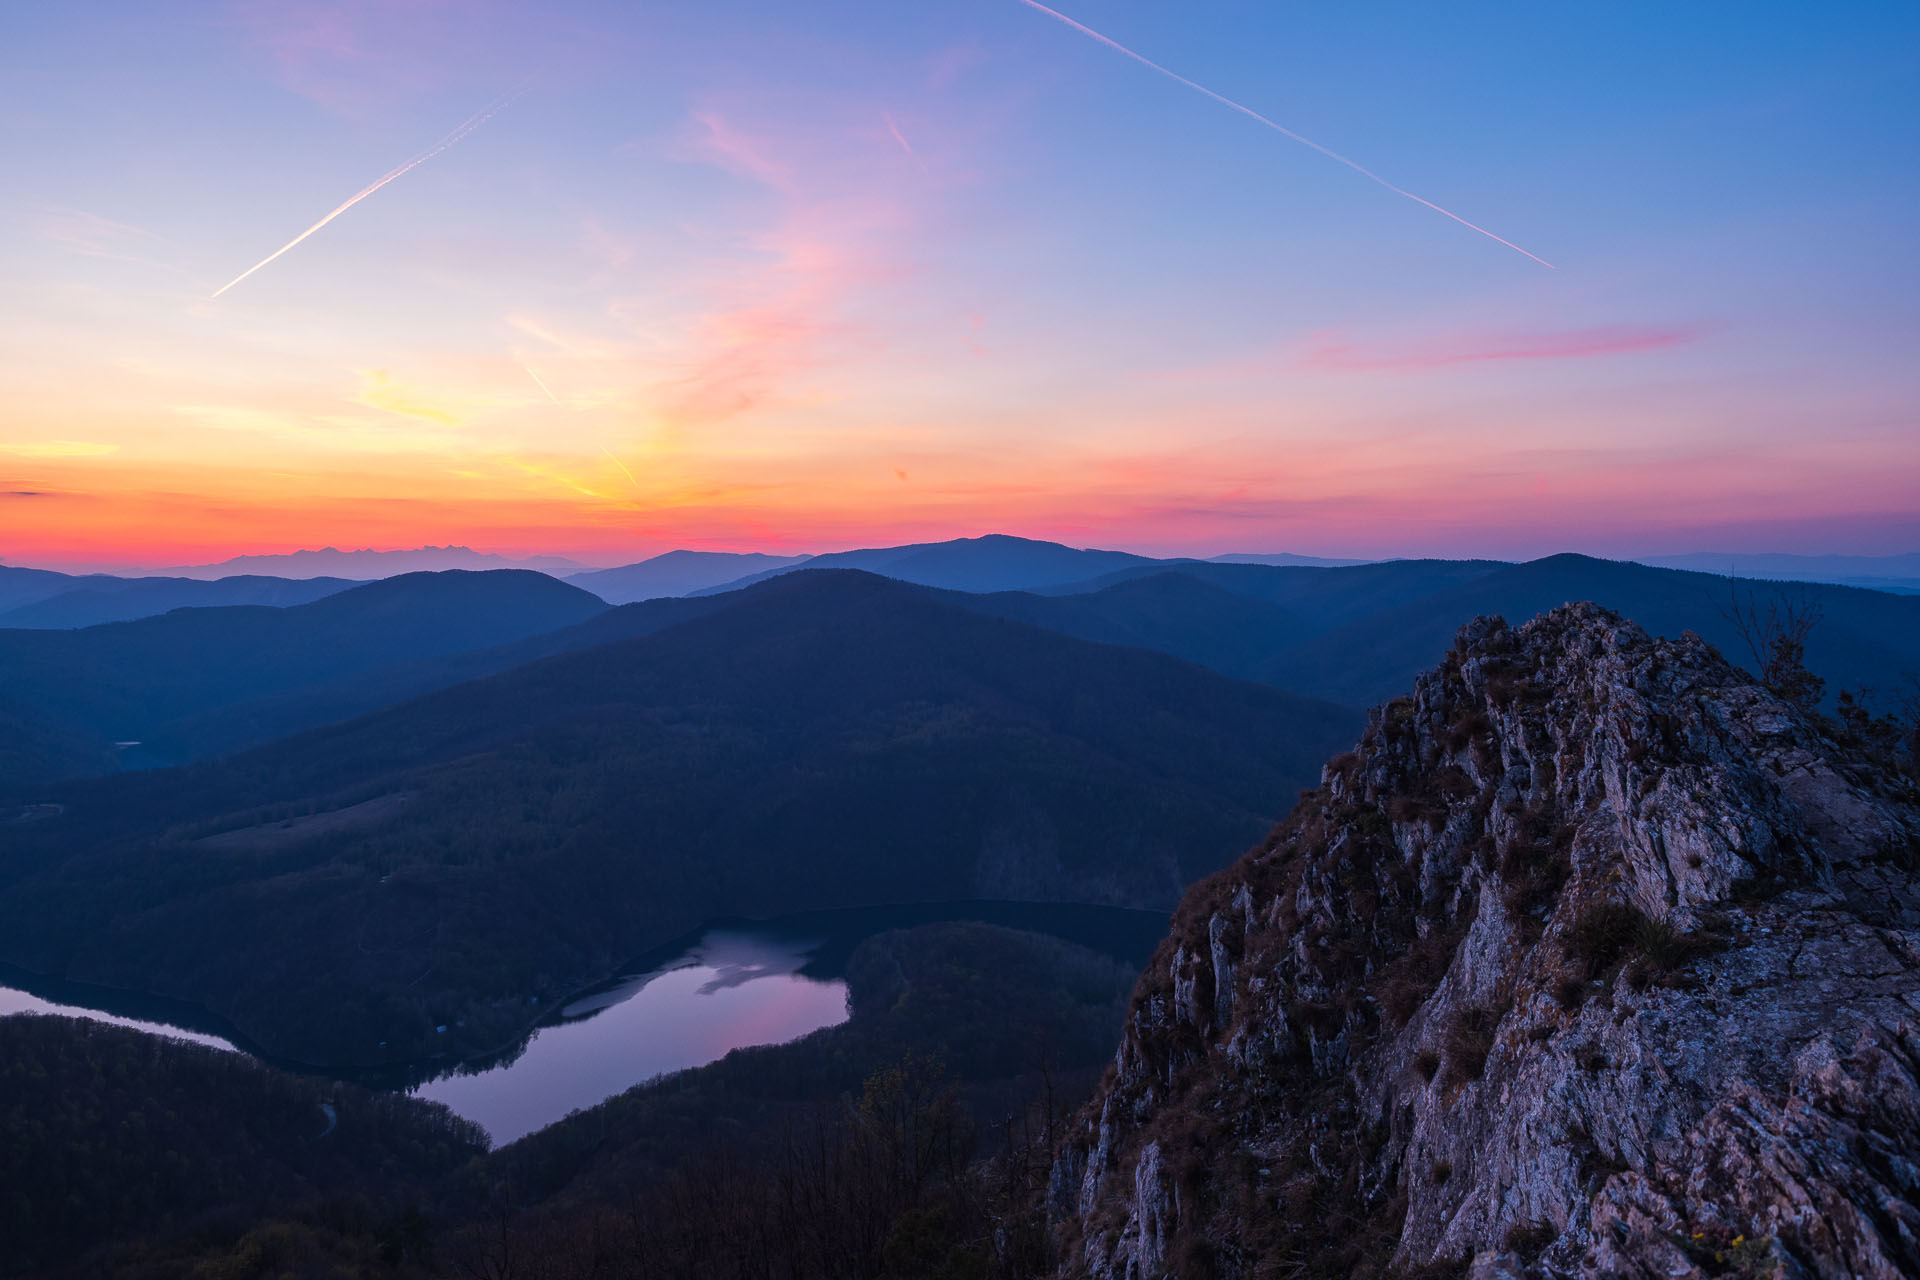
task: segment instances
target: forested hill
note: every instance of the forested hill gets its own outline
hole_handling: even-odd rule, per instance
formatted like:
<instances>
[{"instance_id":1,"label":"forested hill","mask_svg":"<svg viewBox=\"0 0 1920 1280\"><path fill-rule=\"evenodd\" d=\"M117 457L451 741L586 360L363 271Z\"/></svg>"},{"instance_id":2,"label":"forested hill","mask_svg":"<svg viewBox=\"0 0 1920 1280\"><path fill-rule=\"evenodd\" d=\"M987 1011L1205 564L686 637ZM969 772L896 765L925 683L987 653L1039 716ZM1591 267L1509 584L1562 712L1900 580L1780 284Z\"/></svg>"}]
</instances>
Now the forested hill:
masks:
<instances>
[{"instance_id":1,"label":"forested hill","mask_svg":"<svg viewBox=\"0 0 1920 1280\"><path fill-rule=\"evenodd\" d=\"M355 587L297 607L241 606L176 610L159 616L74 630L0 630L0 700L47 733L83 737L100 749L117 742L149 743L166 737L179 720L261 697L325 683L386 665L507 642L586 620L607 607L592 594L529 570L412 574ZM0 780L0 787L58 776L58 760Z\"/></svg>"},{"instance_id":2,"label":"forested hill","mask_svg":"<svg viewBox=\"0 0 1920 1280\"><path fill-rule=\"evenodd\" d=\"M1092 639L1151 648L1305 695L1363 707L1394 696L1440 659L1458 628L1481 614L1523 619L1570 602L1593 601L1637 620L1656 634L1675 639L1693 630L1739 664L1755 665L1734 614L1794 610L1814 620L1806 641L1806 665L1826 682L1829 708L1842 689L1877 691L1880 710L1895 709L1915 688L1909 677L1920 678L1920 597L1846 586L1744 580L1568 554L1522 563L1422 560L1332 568L1162 561L1128 568L1068 589L947 597L970 607Z\"/></svg>"},{"instance_id":3,"label":"forested hill","mask_svg":"<svg viewBox=\"0 0 1920 1280\"><path fill-rule=\"evenodd\" d=\"M1045 1134L1093 1085L1118 1034L1136 967L1052 938L978 923L939 923L873 936L848 957L849 1020L792 1043L739 1050L710 1065L638 1087L484 1157L476 1132L435 1105L272 1070L237 1055L61 1017L0 1020L0 1276L137 1276L149 1280L245 1280L281 1276L418 1280L436 1277L718 1276L745 1245L789 1275L977 1275L1011 1209L1029 1251L1040 1227L1021 1200L1046 1163ZM1009 1111L1019 1111L1027 1177L1014 1186L978 1177L968 1158L1000 1150ZM903 1267L897 1237L968 1264L957 1273ZM792 1246L796 1227L812 1242L806 1258ZM681 1209L689 1191L703 1202L693 1218Z\"/></svg>"},{"instance_id":4,"label":"forested hill","mask_svg":"<svg viewBox=\"0 0 1920 1280\"><path fill-rule=\"evenodd\" d=\"M1405 602L1394 602L1276 654L1255 676L1279 686L1364 706L1396 695L1439 659L1459 627L1482 614L1523 620L1567 603L1589 601L1623 614L1654 634L1675 640L1692 630L1739 664L1754 665L1733 616L1740 609L1798 608L1817 619L1806 640L1806 664L1827 682L1830 697L1841 689L1871 687L1892 695L1920 670L1920 598L1846 586L1750 581L1573 555L1560 555L1510 566Z\"/></svg>"},{"instance_id":5,"label":"forested hill","mask_svg":"<svg viewBox=\"0 0 1920 1280\"><path fill-rule=\"evenodd\" d=\"M395 1094L374 1095L352 1087L272 1070L244 1056L109 1025L60 1017L20 1015L0 1019L0 1276L30 1274L112 1240L206 1224L218 1213L242 1220L324 1193L360 1203L449 1173L486 1150L485 1133L438 1105Z\"/></svg>"},{"instance_id":6,"label":"forested hill","mask_svg":"<svg viewBox=\"0 0 1920 1280\"><path fill-rule=\"evenodd\" d=\"M906 585L855 572L802 571L743 592L727 607L653 635L553 658L216 763L67 785L41 793L65 812L14 830L0 888L0 949L36 970L137 987L208 1004L270 1050L319 1062L404 1059L441 1046L471 1050L510 1039L529 1018L529 997L550 998L708 917L899 901L984 897L1169 905L1187 882L1236 856L1356 733L1358 713L1230 679L1159 654L1094 644L953 607Z\"/></svg>"}]
</instances>

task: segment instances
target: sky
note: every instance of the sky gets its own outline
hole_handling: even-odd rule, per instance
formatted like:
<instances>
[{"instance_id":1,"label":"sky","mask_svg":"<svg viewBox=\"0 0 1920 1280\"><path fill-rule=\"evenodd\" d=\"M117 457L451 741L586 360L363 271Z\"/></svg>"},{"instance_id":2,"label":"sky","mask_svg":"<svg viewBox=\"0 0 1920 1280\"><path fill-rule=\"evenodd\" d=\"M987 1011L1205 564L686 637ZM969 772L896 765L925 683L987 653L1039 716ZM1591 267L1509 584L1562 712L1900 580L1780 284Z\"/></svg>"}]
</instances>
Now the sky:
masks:
<instances>
[{"instance_id":1,"label":"sky","mask_svg":"<svg viewBox=\"0 0 1920 1280\"><path fill-rule=\"evenodd\" d=\"M1645 555L1706 551L1883 554L1920 550L1919 7L1910 3L1314 4L1260 0L1059 0L1058 12L1185 79L1170 78L1023 0L504 4L490 0L102 0L8 8L0 38L0 562L74 568L183 564L302 548L446 545L618 564L675 547L810 552L999 532L1162 554ZM344 202L422 154L425 158L237 282Z\"/></svg>"}]
</instances>

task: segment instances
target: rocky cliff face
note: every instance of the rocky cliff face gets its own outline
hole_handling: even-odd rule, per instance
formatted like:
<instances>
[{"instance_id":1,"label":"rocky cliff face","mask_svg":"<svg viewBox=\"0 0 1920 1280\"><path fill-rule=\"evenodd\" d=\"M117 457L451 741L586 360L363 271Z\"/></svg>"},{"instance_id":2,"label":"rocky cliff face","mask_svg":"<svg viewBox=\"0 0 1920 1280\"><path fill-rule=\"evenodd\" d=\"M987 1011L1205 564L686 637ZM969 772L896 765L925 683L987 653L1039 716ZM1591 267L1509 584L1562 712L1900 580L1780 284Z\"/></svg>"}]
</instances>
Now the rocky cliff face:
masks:
<instances>
[{"instance_id":1,"label":"rocky cliff face","mask_svg":"<svg viewBox=\"0 0 1920 1280\"><path fill-rule=\"evenodd\" d=\"M1116 1064L1055 1165L1049 1198L1068 1274L1118 1278L1346 1275L1887 1277L1920 1274L1920 811L1910 785L1876 774L1694 637L1661 642L1597 607L1578 604L1513 629L1496 619L1476 621L1412 694L1375 712L1356 752L1340 757L1265 845L1190 893L1136 994Z\"/></svg>"}]
</instances>

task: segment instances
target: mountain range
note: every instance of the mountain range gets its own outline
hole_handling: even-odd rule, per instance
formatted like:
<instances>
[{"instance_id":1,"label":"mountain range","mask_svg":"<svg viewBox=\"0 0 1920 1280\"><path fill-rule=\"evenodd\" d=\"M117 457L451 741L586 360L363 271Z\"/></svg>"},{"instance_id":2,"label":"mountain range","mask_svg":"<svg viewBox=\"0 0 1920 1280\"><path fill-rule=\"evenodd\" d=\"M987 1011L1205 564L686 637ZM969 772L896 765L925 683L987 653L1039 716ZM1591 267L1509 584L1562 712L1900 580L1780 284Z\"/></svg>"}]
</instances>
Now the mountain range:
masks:
<instances>
[{"instance_id":1,"label":"mountain range","mask_svg":"<svg viewBox=\"0 0 1920 1280\"><path fill-rule=\"evenodd\" d=\"M747 582L810 561L810 556L776 556L758 553L730 553L676 550L627 566L570 574L566 580L594 593L611 604L622 604L663 597L683 596Z\"/></svg>"},{"instance_id":2,"label":"mountain range","mask_svg":"<svg viewBox=\"0 0 1920 1280\"><path fill-rule=\"evenodd\" d=\"M0 566L0 629L73 629L152 616L177 608L234 605L290 606L306 603L357 584L352 580L328 577L293 579L254 575L239 575L209 581L180 577L121 578L108 575L73 576L41 570Z\"/></svg>"},{"instance_id":3,"label":"mountain range","mask_svg":"<svg viewBox=\"0 0 1920 1280\"><path fill-rule=\"evenodd\" d=\"M293 578L334 576L364 580L406 573L455 570L524 569L560 574L582 571L587 566L565 557L542 555L518 558L480 552L464 546L447 545L382 551L369 549L343 550L332 547L288 553L241 555L216 563L158 570L159 574L195 578L221 578L236 575L272 575Z\"/></svg>"},{"instance_id":4,"label":"mountain range","mask_svg":"<svg viewBox=\"0 0 1920 1280\"><path fill-rule=\"evenodd\" d=\"M1920 667L1920 598L1841 587L1760 583L1566 555L1531 562L1399 561L1338 567L1160 560L990 538L878 553L892 573L784 564L748 587L611 606L582 588L526 569L398 575L296 605L183 608L145 619L67 630L0 630L0 876L0 956L46 972L139 986L207 1004L293 1056L357 1062L434 1046L423 1027L468 1023L447 1045L472 1050L514 1033L513 992L551 994L715 913L984 895L1162 906L1250 839L1361 718L1444 655L1460 623L1483 613L1524 618L1574 600L1596 600L1675 640L1692 631L1749 663L1729 613L1737 592L1815 610L1806 659L1834 692L1873 687L1887 706ZM966 592L944 583L1004 581L1009 575L1041 589ZM678 558L661 569L730 572L741 564ZM281 921L303 921L291 947Z\"/></svg>"},{"instance_id":5,"label":"mountain range","mask_svg":"<svg viewBox=\"0 0 1920 1280\"><path fill-rule=\"evenodd\" d=\"M715 915L976 897L1170 906L1186 883L1222 864L1272 822L1274 801L1313 781L1320 759L1355 732L1358 712L1232 679L1161 654L1088 642L962 609L911 586L858 572L818 570L755 585L708 613L649 635L559 655L215 762L57 785L32 793L59 812L14 827L0 877L0 956L36 970L178 996L210 1007L274 1051L315 1062L368 1062L487 1047L519 1034L531 992L549 1000Z\"/></svg>"},{"instance_id":6,"label":"mountain range","mask_svg":"<svg viewBox=\"0 0 1920 1280\"><path fill-rule=\"evenodd\" d=\"M118 744L139 763L171 763L194 754L175 740L194 737L190 727L233 707L378 671L385 667L511 641L585 620L607 609L598 598L540 573L522 570L405 575L332 592L318 600L285 608L251 605L180 609L162 615L74 630L0 630L0 707L37 720L65 741L86 743L81 756ZM75 772L71 758L50 757L38 770L9 776L14 785Z\"/></svg>"},{"instance_id":7,"label":"mountain range","mask_svg":"<svg viewBox=\"0 0 1920 1280\"><path fill-rule=\"evenodd\" d=\"M1653 566L1746 577L1850 585L1909 593L1920 592L1920 553L1875 556L1726 553L1693 553L1682 555L1640 557L1640 562Z\"/></svg>"},{"instance_id":8,"label":"mountain range","mask_svg":"<svg viewBox=\"0 0 1920 1280\"><path fill-rule=\"evenodd\" d=\"M343 588L351 581L375 580L405 572L523 568L541 570L592 592L611 604L732 590L799 567L857 568L924 585L979 594L1015 590L1079 594L1104 576L1161 571L1203 572L1208 567L1352 568L1366 565L1434 562L1340 560L1281 553L1159 559L1130 553L1080 549L1002 534L944 542L811 555L676 550L615 568L589 569L561 557L510 558L459 547L429 547L403 551L304 551L282 556L237 557L217 565L193 566L148 577L74 576L43 570L0 566L0 628L74 628L159 614L175 608L230 604L297 604ZM1920 594L1920 557L1746 555L1650 557L1638 563L1739 578L1851 585L1899 594Z\"/></svg>"},{"instance_id":9,"label":"mountain range","mask_svg":"<svg viewBox=\"0 0 1920 1280\"><path fill-rule=\"evenodd\" d=\"M929 924L867 937L847 957L848 1021L633 1088L492 1152L473 1126L401 1093L377 1096L208 1050L57 1017L0 1020L0 1184L11 1243L0 1273L204 1275L323 1274L610 1276L1090 1277L1431 1276L1904 1276L1920 1267L1910 1154L1920 1142L1920 1036L1914 1021L1920 803L1913 763L1765 688L1693 634L1665 640L1598 606L1579 602L1523 623L1472 619L1403 694L1374 709L1285 817L1224 870L1193 880L1144 972L1059 940L983 924ZM527 990L564 989L594 929L648 926L716 891L749 903L955 890L955 875L1137 871L1140 823L1195 844L1259 782L1263 705L1297 728L1312 706L1140 649L1088 643L961 607L950 595L842 570L797 574L725 596L606 610L570 631L700 606L646 636L579 649L217 764L77 784L55 792L70 810L8 845L0 912L3 945L63 949L93 976L198 992L276 1042L391 1030L415 991L461 1040ZM1012 786L1060 825L1000 864L959 829ZM204 816L235 799L316 793L346 780L345 805ZM1167 585L1151 574L1083 594L1115 599ZM1051 767L1078 755L1091 772L1075 783ZM1593 566L1540 563L1582 585Z\"/></svg>"}]
</instances>

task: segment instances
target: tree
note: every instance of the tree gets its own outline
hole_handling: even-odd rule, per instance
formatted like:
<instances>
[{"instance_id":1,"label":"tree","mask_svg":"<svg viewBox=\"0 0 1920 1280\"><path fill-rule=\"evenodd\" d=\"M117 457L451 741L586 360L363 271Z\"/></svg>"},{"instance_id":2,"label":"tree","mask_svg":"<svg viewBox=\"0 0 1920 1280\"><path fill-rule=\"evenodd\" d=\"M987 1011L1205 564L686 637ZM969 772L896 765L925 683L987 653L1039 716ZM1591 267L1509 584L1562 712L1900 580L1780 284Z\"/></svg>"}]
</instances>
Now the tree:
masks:
<instances>
[{"instance_id":1,"label":"tree","mask_svg":"<svg viewBox=\"0 0 1920 1280\"><path fill-rule=\"evenodd\" d=\"M1874 689L1844 690L1837 697L1836 715L1845 736L1874 759L1888 767L1920 776L1920 674L1908 674L1905 694L1895 699L1895 709L1876 714L1872 705L1879 700Z\"/></svg>"},{"instance_id":2,"label":"tree","mask_svg":"<svg viewBox=\"0 0 1920 1280\"><path fill-rule=\"evenodd\" d=\"M1825 692L1826 681L1809 670L1804 662L1807 637L1823 618L1820 607L1807 598L1803 589L1796 598L1788 598L1781 588L1776 587L1763 610L1750 586L1743 601L1737 580L1729 577L1729 604L1721 613L1737 630L1752 657L1764 686L1784 700L1810 713L1816 710Z\"/></svg>"}]
</instances>

